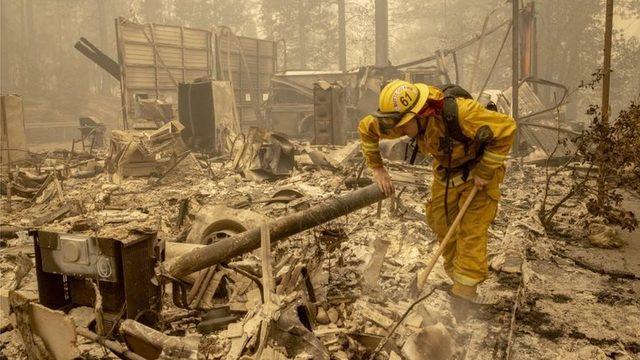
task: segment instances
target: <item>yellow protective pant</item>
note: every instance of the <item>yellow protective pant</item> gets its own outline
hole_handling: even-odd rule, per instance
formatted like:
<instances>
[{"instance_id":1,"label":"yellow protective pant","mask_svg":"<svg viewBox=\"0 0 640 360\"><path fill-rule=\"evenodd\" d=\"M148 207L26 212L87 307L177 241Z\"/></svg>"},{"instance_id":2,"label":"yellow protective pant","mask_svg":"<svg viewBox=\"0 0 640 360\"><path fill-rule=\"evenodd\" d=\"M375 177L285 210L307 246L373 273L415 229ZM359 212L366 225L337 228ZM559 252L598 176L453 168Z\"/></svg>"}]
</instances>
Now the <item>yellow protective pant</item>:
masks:
<instances>
[{"instance_id":1,"label":"yellow protective pant","mask_svg":"<svg viewBox=\"0 0 640 360\"><path fill-rule=\"evenodd\" d=\"M499 186L504 177L504 168L498 168L494 177L486 187L477 193L463 217L459 226L443 252L445 270L451 279L463 285L473 286L485 280L488 272L487 259L487 230L495 217L500 196ZM432 186L431 198L426 207L427 223L437 235L440 242L443 240L448 230L448 224L452 223L475 185L473 179L454 187L450 185L447 198L449 222L446 221L444 204L445 196L445 185L434 178Z\"/></svg>"}]
</instances>

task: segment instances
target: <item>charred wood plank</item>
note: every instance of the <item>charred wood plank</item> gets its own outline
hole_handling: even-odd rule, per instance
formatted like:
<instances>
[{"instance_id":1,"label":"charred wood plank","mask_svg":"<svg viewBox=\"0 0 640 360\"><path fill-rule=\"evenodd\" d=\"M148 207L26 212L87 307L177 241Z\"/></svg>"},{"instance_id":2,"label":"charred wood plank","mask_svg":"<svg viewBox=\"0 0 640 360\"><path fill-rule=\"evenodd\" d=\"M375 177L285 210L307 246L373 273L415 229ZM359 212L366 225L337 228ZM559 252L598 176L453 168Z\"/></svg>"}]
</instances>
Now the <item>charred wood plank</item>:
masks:
<instances>
[{"instance_id":1,"label":"charred wood plank","mask_svg":"<svg viewBox=\"0 0 640 360\"><path fill-rule=\"evenodd\" d=\"M83 37L80 38L80 39L74 46L77 50L95 63L110 74L113 77L117 80L121 79L120 64L105 54L94 45L90 41Z\"/></svg>"}]
</instances>

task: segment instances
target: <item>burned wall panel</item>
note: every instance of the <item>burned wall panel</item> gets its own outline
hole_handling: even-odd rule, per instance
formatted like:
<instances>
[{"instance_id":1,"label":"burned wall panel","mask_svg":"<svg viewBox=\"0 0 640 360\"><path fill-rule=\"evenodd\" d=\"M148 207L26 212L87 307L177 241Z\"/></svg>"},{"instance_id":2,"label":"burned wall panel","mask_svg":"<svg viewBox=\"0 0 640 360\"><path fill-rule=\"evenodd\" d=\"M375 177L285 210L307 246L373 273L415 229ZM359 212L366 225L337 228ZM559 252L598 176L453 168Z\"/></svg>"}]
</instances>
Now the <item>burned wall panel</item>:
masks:
<instances>
[{"instance_id":1,"label":"burned wall panel","mask_svg":"<svg viewBox=\"0 0 640 360\"><path fill-rule=\"evenodd\" d=\"M232 91L229 81L204 81L179 85L179 114L180 122L185 126L185 130L182 134L184 139L188 141L189 145L204 152L218 154L224 153L227 146L226 142L230 138L235 138L235 134L239 133L239 125L237 121Z\"/></svg>"},{"instance_id":2,"label":"burned wall panel","mask_svg":"<svg viewBox=\"0 0 640 360\"><path fill-rule=\"evenodd\" d=\"M261 110L264 102L268 100L270 81L276 69L276 42L245 37L238 37L225 30L216 35L216 70L217 78L231 81L232 86L234 90L240 123L244 130L254 125L263 127Z\"/></svg>"},{"instance_id":3,"label":"burned wall panel","mask_svg":"<svg viewBox=\"0 0 640 360\"><path fill-rule=\"evenodd\" d=\"M213 60L212 55L212 35L209 31L178 26L153 24L139 24L128 21L119 17L116 21L116 28L118 47L118 55L122 73L121 82L124 124L126 129L128 119L134 116L134 107L136 95L148 98L164 99L176 105L178 100L177 87L179 83L190 82L198 78L207 77L212 77Z\"/></svg>"},{"instance_id":4,"label":"burned wall panel","mask_svg":"<svg viewBox=\"0 0 640 360\"><path fill-rule=\"evenodd\" d=\"M3 166L26 159L28 154L27 149L27 142L23 112L22 97L15 95L3 95L0 99L0 144L1 148L0 155L0 162Z\"/></svg>"}]
</instances>

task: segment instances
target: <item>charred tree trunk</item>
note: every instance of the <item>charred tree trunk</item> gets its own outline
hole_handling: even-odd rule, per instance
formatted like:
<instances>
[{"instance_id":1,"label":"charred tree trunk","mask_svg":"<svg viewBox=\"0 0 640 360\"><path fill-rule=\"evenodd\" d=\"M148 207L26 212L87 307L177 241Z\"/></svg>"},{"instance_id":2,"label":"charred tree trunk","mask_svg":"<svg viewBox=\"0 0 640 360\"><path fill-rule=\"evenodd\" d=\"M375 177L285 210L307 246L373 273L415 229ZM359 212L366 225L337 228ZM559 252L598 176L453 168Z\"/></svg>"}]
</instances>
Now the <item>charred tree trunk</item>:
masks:
<instances>
[{"instance_id":1,"label":"charred tree trunk","mask_svg":"<svg viewBox=\"0 0 640 360\"><path fill-rule=\"evenodd\" d=\"M606 129L609 125L609 99L610 83L611 61L612 34L613 20L613 0L607 0L606 5L605 33L604 44L603 75L602 100L601 110L602 124ZM598 191L598 202L600 206L603 206L605 202L606 192L606 186L605 182L607 173L607 167L606 156L603 154L604 150L602 146L599 152L601 158L599 164Z\"/></svg>"},{"instance_id":2,"label":"charred tree trunk","mask_svg":"<svg viewBox=\"0 0 640 360\"><path fill-rule=\"evenodd\" d=\"M345 0L338 0L338 35L339 57L339 69L343 72L347 70L346 59L346 27L345 4Z\"/></svg>"},{"instance_id":3,"label":"charred tree trunk","mask_svg":"<svg viewBox=\"0 0 640 360\"><path fill-rule=\"evenodd\" d=\"M299 53L300 69L306 69L306 56L307 48L306 44L307 40L305 32L305 24L308 19L304 16L304 0L298 0L298 14L297 12L298 20L298 27Z\"/></svg>"},{"instance_id":4,"label":"charred tree trunk","mask_svg":"<svg viewBox=\"0 0 640 360\"><path fill-rule=\"evenodd\" d=\"M512 78L511 115L516 122L518 122L518 110L519 102L518 95L519 73L519 4L518 0L512 0ZM519 156L520 136L521 138L520 129L516 130L516 135L512 151L515 156Z\"/></svg>"},{"instance_id":5,"label":"charred tree trunk","mask_svg":"<svg viewBox=\"0 0 640 360\"><path fill-rule=\"evenodd\" d=\"M109 11L112 6L112 0L97 0L98 16L98 20L99 48L108 53L108 31L111 29L107 26L112 22L107 20ZM108 74L103 71L100 71L99 86L99 90L102 95L110 95L110 85L112 80Z\"/></svg>"},{"instance_id":6,"label":"charred tree trunk","mask_svg":"<svg viewBox=\"0 0 640 360\"><path fill-rule=\"evenodd\" d=\"M38 73L39 65L33 61L36 57L32 40L35 39L34 33L33 8L33 0L24 0L23 7L23 33L24 35L22 44L23 48L23 61L22 65L24 69L23 76L24 85L23 87L24 91L39 91L40 87L34 86L38 81Z\"/></svg>"},{"instance_id":7,"label":"charred tree trunk","mask_svg":"<svg viewBox=\"0 0 640 360\"><path fill-rule=\"evenodd\" d=\"M10 61L9 52L9 46L8 42L9 38L8 34L9 30L8 22L9 18L7 14L7 1L0 1L0 87L1 85L0 92L8 94L11 87L10 82L9 59Z\"/></svg>"},{"instance_id":8,"label":"charred tree trunk","mask_svg":"<svg viewBox=\"0 0 640 360\"><path fill-rule=\"evenodd\" d=\"M387 0L375 0L375 41L376 61L375 65L379 67L384 67L389 65L389 56L388 33L388 4Z\"/></svg>"},{"instance_id":9,"label":"charred tree trunk","mask_svg":"<svg viewBox=\"0 0 640 360\"><path fill-rule=\"evenodd\" d=\"M384 199L385 195L381 192L375 183L366 187L326 201L308 209L281 218L268 224L272 243L355 211L362 208L373 204ZM254 250L260 247L260 228L255 228L222 240L207 246L193 250L173 260L167 262L164 266L169 275L175 278L180 278L189 274L217 264L221 262Z\"/></svg>"}]
</instances>

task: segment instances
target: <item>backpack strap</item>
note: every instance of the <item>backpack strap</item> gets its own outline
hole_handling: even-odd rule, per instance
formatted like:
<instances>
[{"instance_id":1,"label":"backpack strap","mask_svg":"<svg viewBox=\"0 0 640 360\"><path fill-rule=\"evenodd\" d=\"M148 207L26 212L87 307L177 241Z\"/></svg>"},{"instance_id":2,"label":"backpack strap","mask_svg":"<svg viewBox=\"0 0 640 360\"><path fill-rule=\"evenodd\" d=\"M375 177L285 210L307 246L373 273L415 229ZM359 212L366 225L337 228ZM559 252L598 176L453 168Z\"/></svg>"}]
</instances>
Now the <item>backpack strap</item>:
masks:
<instances>
[{"instance_id":1,"label":"backpack strap","mask_svg":"<svg viewBox=\"0 0 640 360\"><path fill-rule=\"evenodd\" d=\"M417 141L418 138L424 137L424 136L426 132L426 128L422 126L421 120L417 122L418 126L418 134L415 139L414 137L411 141L407 146L413 146L413 148L412 153L409 164L414 165L417 155L419 148ZM405 161L407 152L405 148Z\"/></svg>"},{"instance_id":2,"label":"backpack strap","mask_svg":"<svg viewBox=\"0 0 640 360\"><path fill-rule=\"evenodd\" d=\"M473 140L464 134L461 128L458 117L458 108L455 96L446 94L444 98L444 102L442 116L445 128L445 136L455 140L463 144L465 148L465 153L467 152L468 148Z\"/></svg>"},{"instance_id":3,"label":"backpack strap","mask_svg":"<svg viewBox=\"0 0 640 360\"><path fill-rule=\"evenodd\" d=\"M473 140L464 134L461 128L458 117L458 108L456 98L474 99L465 89L457 85L449 84L441 88L444 95L444 103L442 113L442 117L445 129L444 143L442 145L448 157L448 164L445 170L446 181L444 199L445 218L448 226L450 224L449 219L448 196L448 192L450 185L451 166L452 160L453 145L451 139L458 141L464 145L465 154L466 154ZM462 172L462 176L465 182L470 173L471 165L469 161L463 165ZM477 156L480 156L484 150L484 145L482 145ZM485 134L484 138L490 139L492 134Z\"/></svg>"},{"instance_id":4,"label":"backpack strap","mask_svg":"<svg viewBox=\"0 0 640 360\"><path fill-rule=\"evenodd\" d=\"M473 96L466 90L460 86L455 84L447 84L440 87L439 88L443 94L447 95L451 95L455 97L460 97L468 99L473 99Z\"/></svg>"}]
</instances>

